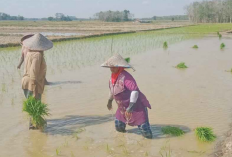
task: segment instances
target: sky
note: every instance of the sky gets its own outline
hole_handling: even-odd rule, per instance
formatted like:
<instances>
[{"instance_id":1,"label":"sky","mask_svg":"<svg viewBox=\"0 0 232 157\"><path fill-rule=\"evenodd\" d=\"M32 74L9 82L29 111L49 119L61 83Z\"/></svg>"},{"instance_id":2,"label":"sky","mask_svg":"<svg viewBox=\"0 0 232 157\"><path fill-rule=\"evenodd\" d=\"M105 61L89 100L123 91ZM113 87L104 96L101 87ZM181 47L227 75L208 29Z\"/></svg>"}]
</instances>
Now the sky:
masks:
<instances>
[{"instance_id":1,"label":"sky","mask_svg":"<svg viewBox=\"0 0 232 157\"><path fill-rule=\"evenodd\" d=\"M72 16L76 16L78 18L86 18L93 17L95 13L102 11L106 11L110 10L114 11L118 10L120 11L124 10L128 10L133 14L135 18L151 17L156 16L181 15L184 15L185 13L184 7L194 1L200 1L198 0L0 0L0 12L6 13L12 15L10 16L15 16L19 15L23 16L27 18L40 18L52 16L53 18L55 15L55 13L62 13L66 15Z\"/></svg>"}]
</instances>

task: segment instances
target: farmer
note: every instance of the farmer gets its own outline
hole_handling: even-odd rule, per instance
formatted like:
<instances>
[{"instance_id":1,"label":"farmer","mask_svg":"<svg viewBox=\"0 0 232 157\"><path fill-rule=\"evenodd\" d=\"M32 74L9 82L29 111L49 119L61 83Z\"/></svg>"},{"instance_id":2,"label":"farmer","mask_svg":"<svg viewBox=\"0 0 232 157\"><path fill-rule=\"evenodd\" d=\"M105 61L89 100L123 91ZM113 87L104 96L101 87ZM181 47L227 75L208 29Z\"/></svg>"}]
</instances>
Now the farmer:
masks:
<instances>
[{"instance_id":1,"label":"farmer","mask_svg":"<svg viewBox=\"0 0 232 157\"><path fill-rule=\"evenodd\" d=\"M130 125L131 126L136 126L140 129L143 136L150 139L152 138L152 131L151 131L148 117L148 113L147 108L151 108L151 107L148 101L145 96L139 89L134 79L128 72L123 69L126 68L134 68L126 62L119 54L117 54L110 58L104 63L100 66L110 68L111 72L112 72L110 81L109 82L110 94L108 102L107 107L110 111L112 108L112 102L114 98L117 104L118 104L118 108L115 115L116 116L115 121L115 126L117 131L121 132L125 132L126 124Z\"/></svg>"},{"instance_id":2,"label":"farmer","mask_svg":"<svg viewBox=\"0 0 232 157\"><path fill-rule=\"evenodd\" d=\"M21 67L21 66L25 59L28 51L29 51L28 48L23 45L23 41L33 36L35 34L30 34L26 35L21 38L20 44L22 47L22 51L21 49L22 53L19 65L17 67L19 70ZM45 77L45 85L48 85L49 84L46 79Z\"/></svg>"},{"instance_id":3,"label":"farmer","mask_svg":"<svg viewBox=\"0 0 232 157\"><path fill-rule=\"evenodd\" d=\"M28 50L25 60L24 74L22 80L22 88L27 99L30 96L34 96L36 99L41 100L41 96L44 90L45 81L46 69L46 63L44 57L44 51L45 51L52 48L53 47L53 43L45 37L42 35L38 33L29 38L28 38L22 42L23 46L27 48Z\"/></svg>"}]
</instances>

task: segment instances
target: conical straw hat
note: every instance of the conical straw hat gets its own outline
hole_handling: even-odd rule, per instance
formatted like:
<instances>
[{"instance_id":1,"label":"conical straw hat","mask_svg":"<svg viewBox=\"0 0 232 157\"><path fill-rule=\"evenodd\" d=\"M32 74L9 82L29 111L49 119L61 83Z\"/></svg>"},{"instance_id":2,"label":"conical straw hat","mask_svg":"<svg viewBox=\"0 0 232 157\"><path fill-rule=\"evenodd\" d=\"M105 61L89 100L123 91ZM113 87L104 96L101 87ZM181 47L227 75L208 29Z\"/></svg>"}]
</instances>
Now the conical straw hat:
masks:
<instances>
[{"instance_id":1,"label":"conical straw hat","mask_svg":"<svg viewBox=\"0 0 232 157\"><path fill-rule=\"evenodd\" d=\"M44 51L45 51L52 48L53 47L53 43L44 36L42 34L38 33L33 36L23 41L23 45L29 49L29 50Z\"/></svg>"},{"instance_id":2,"label":"conical straw hat","mask_svg":"<svg viewBox=\"0 0 232 157\"><path fill-rule=\"evenodd\" d=\"M117 54L115 55L110 58L100 66L105 67L109 67L107 68L114 67L119 67L130 68L134 69L131 65L127 63L123 57L119 54Z\"/></svg>"},{"instance_id":3,"label":"conical straw hat","mask_svg":"<svg viewBox=\"0 0 232 157\"><path fill-rule=\"evenodd\" d=\"M33 36L35 34L28 34L26 35L25 35L21 38L20 43L21 45L23 42L23 41Z\"/></svg>"}]
</instances>

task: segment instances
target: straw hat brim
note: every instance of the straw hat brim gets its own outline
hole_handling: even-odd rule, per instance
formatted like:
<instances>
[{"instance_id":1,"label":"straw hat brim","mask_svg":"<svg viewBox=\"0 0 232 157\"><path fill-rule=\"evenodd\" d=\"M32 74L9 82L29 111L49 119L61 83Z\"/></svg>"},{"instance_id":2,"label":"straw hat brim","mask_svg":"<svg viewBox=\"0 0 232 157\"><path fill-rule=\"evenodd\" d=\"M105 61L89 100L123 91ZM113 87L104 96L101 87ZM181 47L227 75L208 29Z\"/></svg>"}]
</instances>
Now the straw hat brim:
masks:
<instances>
[{"instance_id":1,"label":"straw hat brim","mask_svg":"<svg viewBox=\"0 0 232 157\"><path fill-rule=\"evenodd\" d=\"M33 36L35 34L26 34L28 35L24 35L20 40L21 45L22 44L24 40L25 40Z\"/></svg>"},{"instance_id":2,"label":"straw hat brim","mask_svg":"<svg viewBox=\"0 0 232 157\"><path fill-rule=\"evenodd\" d=\"M52 41L48 40L46 37L39 33L37 34L36 34L29 38L23 41L23 45L26 47L30 50L37 51L45 51L50 49L54 46L53 45Z\"/></svg>"}]
</instances>

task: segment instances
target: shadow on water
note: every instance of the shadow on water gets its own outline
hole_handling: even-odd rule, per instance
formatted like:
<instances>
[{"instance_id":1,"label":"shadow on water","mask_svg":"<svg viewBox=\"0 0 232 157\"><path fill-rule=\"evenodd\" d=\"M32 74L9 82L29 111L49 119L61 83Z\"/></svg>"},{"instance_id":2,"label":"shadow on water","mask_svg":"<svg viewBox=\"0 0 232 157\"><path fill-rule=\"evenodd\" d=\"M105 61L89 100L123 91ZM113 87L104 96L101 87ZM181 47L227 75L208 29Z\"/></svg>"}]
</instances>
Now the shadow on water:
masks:
<instances>
[{"instance_id":1,"label":"shadow on water","mask_svg":"<svg viewBox=\"0 0 232 157\"><path fill-rule=\"evenodd\" d=\"M112 115L98 116L82 116L74 115L70 115L60 119L48 119L47 122L47 128L45 128L44 132L51 135L71 135L78 129L84 127L101 124L106 122L113 121Z\"/></svg>"},{"instance_id":2,"label":"shadow on water","mask_svg":"<svg viewBox=\"0 0 232 157\"><path fill-rule=\"evenodd\" d=\"M78 84L83 82L80 81L59 81L55 82L48 82L48 86L52 86L66 84Z\"/></svg>"},{"instance_id":3,"label":"shadow on water","mask_svg":"<svg viewBox=\"0 0 232 157\"><path fill-rule=\"evenodd\" d=\"M154 124L150 126L153 134L153 139L160 139L169 137L168 138L170 137L168 136L163 134L161 130L162 130L163 127L171 126L180 128L181 129L186 133L192 132L191 131L191 129L186 126L180 125L168 125L158 124L156 125ZM139 129L138 128L134 128L134 129L127 130L127 133L131 133L135 134L142 135Z\"/></svg>"}]
</instances>

